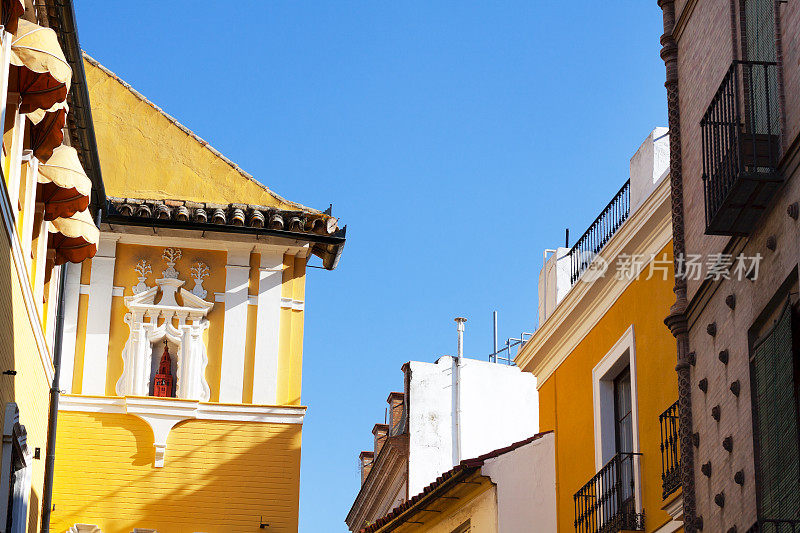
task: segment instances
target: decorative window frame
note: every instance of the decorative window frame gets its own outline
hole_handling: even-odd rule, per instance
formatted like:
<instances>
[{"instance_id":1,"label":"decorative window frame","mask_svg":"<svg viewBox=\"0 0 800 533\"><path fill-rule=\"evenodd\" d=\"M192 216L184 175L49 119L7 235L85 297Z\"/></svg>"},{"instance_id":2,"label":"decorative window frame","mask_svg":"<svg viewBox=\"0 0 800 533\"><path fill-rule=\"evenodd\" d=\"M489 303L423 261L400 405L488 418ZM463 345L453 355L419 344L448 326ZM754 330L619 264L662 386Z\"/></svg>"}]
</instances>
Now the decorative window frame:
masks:
<instances>
[{"instance_id":1,"label":"decorative window frame","mask_svg":"<svg viewBox=\"0 0 800 533\"><path fill-rule=\"evenodd\" d=\"M8 511L8 504L11 499L13 516L11 529L7 533L25 533L27 529L27 519L29 500L31 489L31 458L27 445L27 433L24 425L20 425L20 415L17 403L10 402L5 405L5 413L2 442L2 458L0 462L0 518L4 521ZM22 466L12 470L14 466L12 463L15 447ZM10 484L12 473L15 479L13 497L9 498L12 488Z\"/></svg>"},{"instance_id":2,"label":"decorative window frame","mask_svg":"<svg viewBox=\"0 0 800 533\"><path fill-rule=\"evenodd\" d=\"M633 449L634 454L640 452L637 377L637 367L634 328L631 324L625 332L592 370L595 468L597 472L615 455L614 400L614 380L625 367L629 365L631 378L631 390ZM634 456L633 464L634 470L634 491L637 513L642 513L642 494L641 461L640 456Z\"/></svg>"}]
</instances>

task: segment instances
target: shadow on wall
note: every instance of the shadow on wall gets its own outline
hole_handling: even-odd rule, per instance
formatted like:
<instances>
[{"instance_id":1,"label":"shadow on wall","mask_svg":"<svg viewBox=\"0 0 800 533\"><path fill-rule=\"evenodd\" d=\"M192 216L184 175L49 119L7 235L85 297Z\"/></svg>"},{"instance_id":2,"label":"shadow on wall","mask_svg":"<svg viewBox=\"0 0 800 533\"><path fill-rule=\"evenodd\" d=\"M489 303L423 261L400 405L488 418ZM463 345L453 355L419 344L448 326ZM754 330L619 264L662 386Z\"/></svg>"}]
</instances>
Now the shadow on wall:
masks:
<instances>
[{"instance_id":1,"label":"shadow on wall","mask_svg":"<svg viewBox=\"0 0 800 533\"><path fill-rule=\"evenodd\" d=\"M197 531L211 533L258 532L262 515L270 532L297 532L301 427L296 425L237 422L187 421L177 425L170 433L164 468L153 468L154 454L151 429L142 421L130 415L96 415L69 413L59 419L59 460L56 465L54 531L63 531L76 523L98 524L104 533L128 533L135 528L152 528L164 533L191 533ZM102 435L101 442L90 444L80 435Z\"/></svg>"}]
</instances>

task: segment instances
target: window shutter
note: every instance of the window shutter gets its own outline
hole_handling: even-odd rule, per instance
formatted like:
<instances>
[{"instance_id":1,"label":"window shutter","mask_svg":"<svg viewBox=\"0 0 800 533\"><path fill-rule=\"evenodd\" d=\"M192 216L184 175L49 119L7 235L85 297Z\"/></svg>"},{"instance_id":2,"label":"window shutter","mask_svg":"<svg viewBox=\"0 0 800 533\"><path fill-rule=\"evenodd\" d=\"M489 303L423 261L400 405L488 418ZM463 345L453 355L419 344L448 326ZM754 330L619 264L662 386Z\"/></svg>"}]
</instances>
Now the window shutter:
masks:
<instances>
[{"instance_id":1,"label":"window shutter","mask_svg":"<svg viewBox=\"0 0 800 533\"><path fill-rule=\"evenodd\" d=\"M754 349L751 367L754 415L756 435L755 439L759 481L757 491L761 518L800 519L800 437L798 433L797 412L798 405L795 395L794 370L794 355L792 347L792 309L788 305L772 330Z\"/></svg>"}]
</instances>

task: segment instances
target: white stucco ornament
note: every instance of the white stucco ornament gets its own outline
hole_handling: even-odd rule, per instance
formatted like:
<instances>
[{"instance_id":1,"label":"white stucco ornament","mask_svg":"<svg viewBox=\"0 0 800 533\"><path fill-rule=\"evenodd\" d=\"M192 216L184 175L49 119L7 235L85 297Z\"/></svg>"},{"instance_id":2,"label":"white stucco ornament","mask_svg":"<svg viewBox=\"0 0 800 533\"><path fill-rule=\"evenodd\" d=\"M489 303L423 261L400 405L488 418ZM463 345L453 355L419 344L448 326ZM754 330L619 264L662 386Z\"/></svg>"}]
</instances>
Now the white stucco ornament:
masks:
<instances>
[{"instance_id":1,"label":"white stucco ornament","mask_svg":"<svg viewBox=\"0 0 800 533\"><path fill-rule=\"evenodd\" d=\"M207 294L206 289L202 286L203 282L209 275L210 271L209 267L202 262L197 262L190 268L190 273L195 283L195 285L191 292L200 298L205 298Z\"/></svg>"},{"instance_id":2,"label":"white stucco ornament","mask_svg":"<svg viewBox=\"0 0 800 533\"><path fill-rule=\"evenodd\" d=\"M175 263L181 258L182 254L181 249L168 247L163 250L162 259L167 263L168 267L162 273L162 278L168 278L177 279L179 273L174 267Z\"/></svg>"},{"instance_id":3,"label":"white stucco ornament","mask_svg":"<svg viewBox=\"0 0 800 533\"><path fill-rule=\"evenodd\" d=\"M208 326L207 314L214 305L179 287L185 283L177 279L163 278L156 280L157 286L123 300L129 311L124 318L131 331L122 353L124 366L122 375L116 385L116 393L121 396L148 396L150 389L151 371L153 367L153 358L161 355L160 350L154 350L154 346L163 344L165 340L178 347L174 355L177 359L176 384L176 398L206 401L210 398L210 390L205 378L205 369L208 363L206 346L203 340L203 332ZM179 288L182 305L176 302L176 292ZM155 301L160 292L160 300Z\"/></svg>"},{"instance_id":4,"label":"white stucco ornament","mask_svg":"<svg viewBox=\"0 0 800 533\"><path fill-rule=\"evenodd\" d=\"M149 288L145 281L148 275L152 273L151 265L149 261L145 259L143 259L138 262L134 268L134 270L138 275L138 284L132 288L134 294L139 294L137 293L143 292L149 289Z\"/></svg>"},{"instance_id":5,"label":"white stucco ornament","mask_svg":"<svg viewBox=\"0 0 800 533\"><path fill-rule=\"evenodd\" d=\"M156 280L156 286L123 299L128 311L124 319L130 330L129 337L123 349L123 372L116 385L116 393L120 396L141 398L129 398L137 405L142 402L146 408L152 401L146 398L150 393L155 358L160 360L162 343L167 342L175 347L172 355L177 360L175 397L181 400L158 398L159 402L168 402L168 407L158 403L159 407L152 412L148 409L134 409L130 412L146 420L153 430L156 453L154 466L163 467L167 436L171 428L178 422L189 417L181 411L187 408L183 400L205 402L210 399L210 389L205 377L205 370L208 363L207 349L202 334L209 324L206 316L215 303L206 301L181 287L185 282L174 278L165 277Z\"/></svg>"}]
</instances>

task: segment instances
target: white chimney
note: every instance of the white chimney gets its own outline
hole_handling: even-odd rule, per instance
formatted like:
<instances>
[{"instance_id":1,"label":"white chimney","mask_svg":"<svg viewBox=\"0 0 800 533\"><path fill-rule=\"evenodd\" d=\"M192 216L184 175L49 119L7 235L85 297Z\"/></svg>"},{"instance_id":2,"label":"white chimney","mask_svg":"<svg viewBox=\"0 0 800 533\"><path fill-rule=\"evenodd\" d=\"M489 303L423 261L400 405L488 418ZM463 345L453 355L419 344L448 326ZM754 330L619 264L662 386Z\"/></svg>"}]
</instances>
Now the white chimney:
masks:
<instances>
[{"instance_id":1,"label":"white chimney","mask_svg":"<svg viewBox=\"0 0 800 533\"><path fill-rule=\"evenodd\" d=\"M454 319L457 324L458 339L457 344L457 355L459 358L463 357L463 339L465 327L464 323L468 320L463 317L458 317Z\"/></svg>"},{"instance_id":2,"label":"white chimney","mask_svg":"<svg viewBox=\"0 0 800 533\"><path fill-rule=\"evenodd\" d=\"M541 326L550 315L569 290L571 286L570 279L570 260L568 256L569 248L560 247L554 250L545 250L545 263L539 274L538 291L538 309L539 325ZM547 256L548 252L552 255Z\"/></svg>"}]
</instances>

